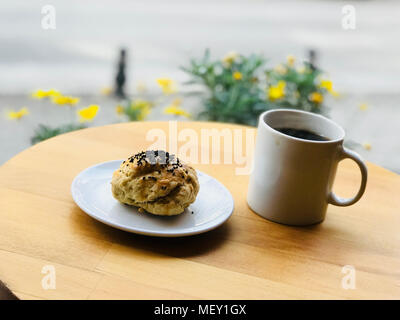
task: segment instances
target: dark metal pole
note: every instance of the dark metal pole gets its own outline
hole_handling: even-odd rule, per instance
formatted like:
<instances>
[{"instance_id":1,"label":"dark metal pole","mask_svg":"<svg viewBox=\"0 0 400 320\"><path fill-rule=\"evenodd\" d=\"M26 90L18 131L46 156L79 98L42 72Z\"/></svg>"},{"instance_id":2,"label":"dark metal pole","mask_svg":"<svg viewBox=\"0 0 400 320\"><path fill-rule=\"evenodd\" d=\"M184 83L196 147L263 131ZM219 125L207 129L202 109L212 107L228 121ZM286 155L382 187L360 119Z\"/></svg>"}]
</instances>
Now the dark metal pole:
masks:
<instances>
[{"instance_id":1,"label":"dark metal pole","mask_svg":"<svg viewBox=\"0 0 400 320\"><path fill-rule=\"evenodd\" d=\"M317 59L317 54L315 50L313 49L311 49L308 51L309 61L311 69L315 70L317 65L316 61Z\"/></svg>"},{"instance_id":2,"label":"dark metal pole","mask_svg":"<svg viewBox=\"0 0 400 320\"><path fill-rule=\"evenodd\" d=\"M124 98L126 97L125 92L125 88L124 90L126 79L126 50L124 49L120 49L119 62L118 60L117 74L115 80L115 95L120 98Z\"/></svg>"}]
</instances>

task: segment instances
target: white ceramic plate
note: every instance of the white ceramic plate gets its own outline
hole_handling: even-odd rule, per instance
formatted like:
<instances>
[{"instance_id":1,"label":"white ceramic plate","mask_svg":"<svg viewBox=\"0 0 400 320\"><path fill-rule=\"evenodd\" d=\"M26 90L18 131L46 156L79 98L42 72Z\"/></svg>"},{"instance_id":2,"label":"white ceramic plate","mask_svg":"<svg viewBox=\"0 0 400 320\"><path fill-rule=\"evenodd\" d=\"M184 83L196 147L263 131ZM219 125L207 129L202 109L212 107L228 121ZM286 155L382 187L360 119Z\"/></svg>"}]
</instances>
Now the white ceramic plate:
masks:
<instances>
[{"instance_id":1,"label":"white ceramic plate","mask_svg":"<svg viewBox=\"0 0 400 320\"><path fill-rule=\"evenodd\" d=\"M202 233L213 229L221 225L231 216L234 206L233 198L228 190L217 180L197 170L200 186L200 190L195 202L186 209L182 214L175 216L158 216L147 213L139 213L136 207L121 204L112 196L110 184L113 172L118 168L123 160L116 160L95 165L84 170L77 175L73 181L71 187L72 196L77 205L91 217L108 225L126 231L145 235L167 237L187 236Z\"/></svg>"}]
</instances>

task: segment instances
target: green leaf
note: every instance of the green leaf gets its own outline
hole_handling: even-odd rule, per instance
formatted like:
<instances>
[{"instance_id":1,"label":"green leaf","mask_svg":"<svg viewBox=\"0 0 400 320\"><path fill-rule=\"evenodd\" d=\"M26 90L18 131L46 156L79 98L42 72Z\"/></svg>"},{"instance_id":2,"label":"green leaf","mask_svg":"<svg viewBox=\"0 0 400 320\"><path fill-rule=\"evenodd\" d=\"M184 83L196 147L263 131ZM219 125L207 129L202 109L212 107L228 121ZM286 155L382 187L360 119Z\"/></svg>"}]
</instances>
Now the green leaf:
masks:
<instances>
[{"instance_id":1,"label":"green leaf","mask_svg":"<svg viewBox=\"0 0 400 320\"><path fill-rule=\"evenodd\" d=\"M40 124L36 130L34 131L34 135L31 139L31 144L35 144L61 134L69 132L86 128L86 126L82 124L70 124L58 127L52 127L41 124Z\"/></svg>"}]
</instances>

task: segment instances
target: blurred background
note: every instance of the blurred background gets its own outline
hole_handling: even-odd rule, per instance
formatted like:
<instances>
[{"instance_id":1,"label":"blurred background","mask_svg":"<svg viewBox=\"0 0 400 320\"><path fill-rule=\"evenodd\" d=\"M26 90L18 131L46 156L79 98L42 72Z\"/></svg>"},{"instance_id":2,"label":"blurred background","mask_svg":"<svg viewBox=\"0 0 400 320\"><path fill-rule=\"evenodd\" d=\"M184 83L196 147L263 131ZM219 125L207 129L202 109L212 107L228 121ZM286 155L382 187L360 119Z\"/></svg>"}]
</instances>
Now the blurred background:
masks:
<instances>
[{"instance_id":1,"label":"blurred background","mask_svg":"<svg viewBox=\"0 0 400 320\"><path fill-rule=\"evenodd\" d=\"M137 1L119 0L73 1L69 0L45 1L16 1L2 0L0 4L0 80L0 165L22 150L30 146L40 124L46 126L41 136L52 135L50 131L74 123L84 126L94 126L132 120L141 121L159 119L195 120L197 114L204 109L205 101L201 94L212 91L199 80L193 85L185 85L194 75L179 68L190 66L191 59L202 59L206 48L210 49L210 60L226 62L227 53L233 52L240 57L231 65L241 69L240 55L247 58L253 54L264 56L266 67L272 69L281 64L289 68L293 62L312 61L334 85L335 95L324 95L324 113L344 127L349 139L349 145L367 159L393 171L400 172L400 142L398 130L400 123L400 44L397 37L400 27L400 2L395 0L357 1L314 0L238 1L230 0L208 1L201 0ZM353 13L354 8L354 27L347 25L346 15ZM140 113L131 114L127 110L133 103ZM124 93L116 97L116 88L122 85ZM232 86L223 84L218 90L231 90ZM242 81L243 70L232 79ZM121 48L125 49L125 58L121 56ZM274 85L267 84L266 90ZM47 4L53 7L43 9Z\"/></svg>"}]
</instances>

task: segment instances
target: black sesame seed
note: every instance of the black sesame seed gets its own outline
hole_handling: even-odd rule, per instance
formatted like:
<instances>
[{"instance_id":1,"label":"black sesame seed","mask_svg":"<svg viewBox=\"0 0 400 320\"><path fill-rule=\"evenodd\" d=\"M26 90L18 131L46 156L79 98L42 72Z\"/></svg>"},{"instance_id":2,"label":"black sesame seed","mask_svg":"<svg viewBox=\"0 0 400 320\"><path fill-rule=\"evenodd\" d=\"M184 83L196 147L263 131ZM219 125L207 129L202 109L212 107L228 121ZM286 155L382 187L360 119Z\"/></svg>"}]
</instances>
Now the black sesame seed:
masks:
<instances>
[{"instance_id":1,"label":"black sesame seed","mask_svg":"<svg viewBox=\"0 0 400 320\"><path fill-rule=\"evenodd\" d=\"M171 154L162 150L150 150L146 151L142 151L128 158L128 162L134 162L134 160L137 160L137 165L140 166L145 165L148 163L152 165L158 164L159 166L163 168L170 165L172 170L182 167L182 165L178 157L177 159L174 154Z\"/></svg>"}]
</instances>

